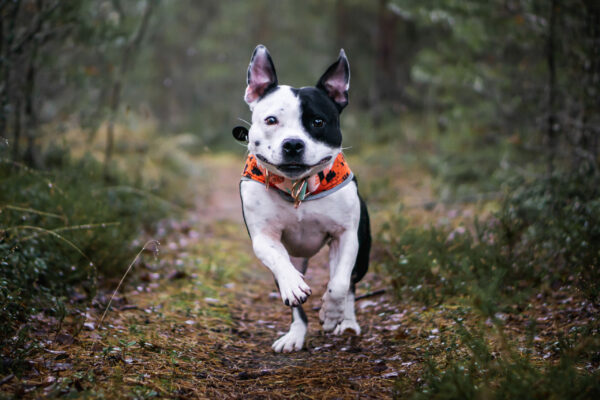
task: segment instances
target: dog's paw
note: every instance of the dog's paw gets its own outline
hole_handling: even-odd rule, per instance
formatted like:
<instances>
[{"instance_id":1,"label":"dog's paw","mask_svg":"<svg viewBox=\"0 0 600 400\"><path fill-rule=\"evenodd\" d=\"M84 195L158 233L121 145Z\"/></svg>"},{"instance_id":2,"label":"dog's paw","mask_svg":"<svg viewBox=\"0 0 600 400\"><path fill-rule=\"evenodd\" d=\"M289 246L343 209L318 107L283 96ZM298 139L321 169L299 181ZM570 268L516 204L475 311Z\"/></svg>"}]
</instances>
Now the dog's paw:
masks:
<instances>
[{"instance_id":1,"label":"dog's paw","mask_svg":"<svg viewBox=\"0 0 600 400\"><path fill-rule=\"evenodd\" d=\"M343 321L336 326L333 333L336 335L342 335L346 330L350 330L354 331L355 335L359 335L361 334L361 330L356 320L344 319Z\"/></svg>"},{"instance_id":2,"label":"dog's paw","mask_svg":"<svg viewBox=\"0 0 600 400\"><path fill-rule=\"evenodd\" d=\"M278 279L278 283L282 301L287 306L298 306L304 303L312 293L311 289L304 281L301 274L295 270L287 274L282 279Z\"/></svg>"},{"instance_id":3,"label":"dog's paw","mask_svg":"<svg viewBox=\"0 0 600 400\"><path fill-rule=\"evenodd\" d=\"M320 310L319 315L320 321L323 326L324 331L331 331L344 320L345 295L337 295L330 290L328 290L323 297L323 304Z\"/></svg>"},{"instance_id":4,"label":"dog's paw","mask_svg":"<svg viewBox=\"0 0 600 400\"><path fill-rule=\"evenodd\" d=\"M296 329L292 327L289 332L277 340L273 343L272 348L275 352L286 352L299 351L303 348L306 331L306 328L302 329Z\"/></svg>"}]
</instances>

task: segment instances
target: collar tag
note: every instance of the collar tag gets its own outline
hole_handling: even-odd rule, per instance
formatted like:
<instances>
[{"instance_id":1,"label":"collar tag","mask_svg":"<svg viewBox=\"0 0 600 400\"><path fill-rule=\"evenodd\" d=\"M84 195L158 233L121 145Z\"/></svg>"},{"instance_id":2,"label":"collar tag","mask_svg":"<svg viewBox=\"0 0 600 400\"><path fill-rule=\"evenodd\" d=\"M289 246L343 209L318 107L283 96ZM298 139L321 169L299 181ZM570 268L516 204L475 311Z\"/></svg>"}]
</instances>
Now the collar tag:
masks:
<instances>
[{"instance_id":1,"label":"collar tag","mask_svg":"<svg viewBox=\"0 0 600 400\"><path fill-rule=\"evenodd\" d=\"M304 179L293 181L291 190L290 194L294 200L294 207L297 208L310 192L307 191L308 185L307 179L305 177Z\"/></svg>"}]
</instances>

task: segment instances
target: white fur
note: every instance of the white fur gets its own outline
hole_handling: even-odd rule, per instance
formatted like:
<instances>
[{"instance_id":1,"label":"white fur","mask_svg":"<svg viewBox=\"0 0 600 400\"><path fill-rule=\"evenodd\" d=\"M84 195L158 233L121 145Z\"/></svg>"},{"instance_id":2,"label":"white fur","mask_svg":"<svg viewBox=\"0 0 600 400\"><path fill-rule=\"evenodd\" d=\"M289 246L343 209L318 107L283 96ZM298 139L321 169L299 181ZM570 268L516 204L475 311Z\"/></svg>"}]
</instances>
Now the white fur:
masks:
<instances>
[{"instance_id":1,"label":"white fur","mask_svg":"<svg viewBox=\"0 0 600 400\"><path fill-rule=\"evenodd\" d=\"M348 298L351 274L358 251L358 240L357 235L360 213L360 207L356 185L352 183L326 197L317 200L304 202L296 209L291 202L285 201L274 189L266 190L265 186L253 181L244 181L241 185L241 193L245 218L252 240L255 254L272 272L279 285L282 301L291 306L301 305L311 292L302 275L291 262L290 256L308 258L316 254L322 246L329 242L331 247L330 268L330 279L324 296L320 316L324 330L331 331L346 320L341 332L350 327L356 332L360 332L354 316L354 297ZM290 348L297 350L296 345L304 335L294 321L289 333L278 340L273 346L274 351L284 351Z\"/></svg>"},{"instance_id":2,"label":"white fur","mask_svg":"<svg viewBox=\"0 0 600 400\"><path fill-rule=\"evenodd\" d=\"M307 165L315 165L325 158L331 157L332 162L341 150L337 148L333 148L321 142L315 140L307 133L302 125L300 103L299 99L294 94L289 86L281 85L276 92L253 104L252 124L248 134L249 143L248 148L249 152L255 155L260 154L268 160L269 164L258 161L260 165L277 175L286 176L283 171L278 170L275 166L283 163L282 150L282 142L286 139L300 139L304 141L305 147L303 162ZM301 175L293 178L297 179L303 177L313 175L328 165L321 166L308 170ZM276 117L279 122L275 125L267 125L265 119L270 116ZM257 147L256 142L261 143Z\"/></svg>"},{"instance_id":3,"label":"white fur","mask_svg":"<svg viewBox=\"0 0 600 400\"><path fill-rule=\"evenodd\" d=\"M356 335L361 335L361 330L356 320L354 306L355 298L353 292L348 292L346 299L345 307L344 312L344 318L341 323L338 324L334 330L334 335L340 335L344 333L347 329L353 330Z\"/></svg>"},{"instance_id":4,"label":"white fur","mask_svg":"<svg viewBox=\"0 0 600 400\"><path fill-rule=\"evenodd\" d=\"M256 256L271 270L279 286L282 301L293 308L293 322L288 333L277 340L272 347L275 352L288 352L302 349L308 325L302 319L299 307L312 293L301 272L293 266L298 264L298 258L306 259L312 257L326 244L330 244L330 278L319 315L324 329L341 335L348 328L360 333L354 314L354 296L349 291L351 275L358 252L358 229L360 217L360 205L356 184L351 183L325 197L311 201L305 201L297 208L290 202L284 200L274 187L266 191L265 185L253 181L243 181L240 186L244 215ZM252 125L248 133L248 149L251 154L263 157L267 162L259 161L260 165L274 174L295 179L313 175L330 165L341 150L316 140L307 133L302 125L300 101L289 86L282 86L260 100L248 101L252 113ZM286 139L301 139L305 146L302 163L314 167L297 176L292 177L277 169L277 165L283 164L282 142ZM271 116L277 118L277 124L267 126L265 119Z\"/></svg>"},{"instance_id":5,"label":"white fur","mask_svg":"<svg viewBox=\"0 0 600 400\"><path fill-rule=\"evenodd\" d=\"M303 321L301 319L297 308L293 308L293 321L288 332L273 343L272 348L276 352L285 352L298 351L303 348L305 336L307 332L307 324Z\"/></svg>"}]
</instances>

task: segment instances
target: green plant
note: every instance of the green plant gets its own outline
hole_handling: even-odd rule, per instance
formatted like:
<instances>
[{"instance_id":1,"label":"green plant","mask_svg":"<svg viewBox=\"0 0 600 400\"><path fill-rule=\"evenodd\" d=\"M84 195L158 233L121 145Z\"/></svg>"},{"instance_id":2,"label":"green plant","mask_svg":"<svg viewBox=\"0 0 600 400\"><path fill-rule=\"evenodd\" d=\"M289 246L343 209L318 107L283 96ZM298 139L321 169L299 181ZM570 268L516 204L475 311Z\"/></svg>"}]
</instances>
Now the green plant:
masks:
<instances>
[{"instance_id":1,"label":"green plant","mask_svg":"<svg viewBox=\"0 0 600 400\"><path fill-rule=\"evenodd\" d=\"M518 350L507 341L501 324L496 324L491 331L481 327L468 329L459 323L457 331L460 343L459 347L449 347L450 351L446 355L435 357L431 354L427 358L423 386L413 395L413 399L587 399L600 397L600 371L587 372L580 367L589 360L590 353L597 353L600 348L598 340L578 341L576 346L566 346L560 350L558 363L541 364L531 358L531 342L524 348ZM502 336L499 352L490 347L491 336Z\"/></svg>"},{"instance_id":2,"label":"green plant","mask_svg":"<svg viewBox=\"0 0 600 400\"><path fill-rule=\"evenodd\" d=\"M56 318L58 329L64 317L75 309L83 307L95 295L97 274L107 277L121 277L133 255L132 242L143 238L151 232L157 221L173 210L166 201L131 185L123 172L118 172L110 184L105 183L101 164L89 156L74 161L65 153L59 166L47 171L34 170L3 158L0 167L0 287L0 343L16 361L22 344L31 338L27 335L28 324L32 322L30 316L39 314L39 318Z\"/></svg>"}]
</instances>

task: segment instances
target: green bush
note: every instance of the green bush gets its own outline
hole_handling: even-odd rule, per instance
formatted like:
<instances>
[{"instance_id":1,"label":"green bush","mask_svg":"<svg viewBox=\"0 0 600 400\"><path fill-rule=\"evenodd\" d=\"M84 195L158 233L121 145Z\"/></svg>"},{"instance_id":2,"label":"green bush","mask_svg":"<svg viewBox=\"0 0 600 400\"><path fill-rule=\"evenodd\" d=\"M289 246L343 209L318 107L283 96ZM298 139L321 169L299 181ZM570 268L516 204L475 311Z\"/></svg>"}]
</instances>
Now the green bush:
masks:
<instances>
[{"instance_id":1,"label":"green bush","mask_svg":"<svg viewBox=\"0 0 600 400\"><path fill-rule=\"evenodd\" d=\"M391 252L383 261L384 268L389 272L400 295L409 295L428 304L434 303L453 295L470 295L484 312L491 315L502 297L508 296L513 300L527 296L527 289L547 284L576 282L578 286L591 301L598 301L600 294L600 176L588 172L558 173L531 182L520 179L513 180L509 193L501 203L500 211L484 222L475 221L474 226L453 229L446 227L411 227L400 210L394 220L384 225L379 239Z\"/></svg>"},{"instance_id":2,"label":"green bush","mask_svg":"<svg viewBox=\"0 0 600 400\"><path fill-rule=\"evenodd\" d=\"M590 300L597 302L600 298L600 174L587 170L581 170L570 172L558 172L550 176L532 181L518 180L512 183L513 190L504 203L499 217L500 223L499 230L505 237L509 248L518 261L532 269L535 273L552 280L559 280L564 282L575 281L577 285Z\"/></svg>"},{"instance_id":3,"label":"green bush","mask_svg":"<svg viewBox=\"0 0 600 400\"><path fill-rule=\"evenodd\" d=\"M14 341L27 336L22 332L14 338L15 333L30 316L42 312L60 319L64 317L65 309L91 299L95 292L97 275L120 278L137 250L132 248L132 242L136 239L142 240L159 220L171 210L164 202L138 188L132 187L123 173L114 174L109 185L104 178L102 165L90 156L72 161L66 153L59 154L54 150L51 158L55 167L47 171L33 170L2 157L0 167L0 287L0 342L4 348L9 341L16 350Z\"/></svg>"},{"instance_id":4,"label":"green bush","mask_svg":"<svg viewBox=\"0 0 600 400\"><path fill-rule=\"evenodd\" d=\"M482 222L476 220L473 227L460 226L456 228L433 226L424 228L411 226L400 210L395 218L384 226L378 241L388 249L381 263L391 276L398 295L428 304L454 301L453 297L462 297L482 318L471 318L469 322L485 320L490 327L482 323L477 327L463 327L459 318L455 319L457 328L442 340L445 350L433 348L426 358L428 364L420 389L412 395L416 399L510 399L515 398L538 399L583 399L600 397L600 373L597 367L600 345L597 334L600 327L593 317L581 331L570 330L567 338L560 338L558 363L535 361L529 355L534 354L532 338L517 351L504 332L503 323L497 317L497 312L513 313L536 289L575 284L588 299L597 303L600 298L600 177L592 170L562 171L532 180L514 178L508 185L508 193L502 201L498 212ZM406 394L412 392L410 383L398 380L398 393Z\"/></svg>"},{"instance_id":5,"label":"green bush","mask_svg":"<svg viewBox=\"0 0 600 400\"><path fill-rule=\"evenodd\" d=\"M493 352L489 345L489 336L483 328L468 329L459 324L458 335L461 345L449 347L450 351L442 356L443 362L431 355L427 359L427 365L420 390L412 395L413 399L587 399L600 398L600 371L588 373L579 367L589 360L590 351L598 354L600 348L598 340L575 347L565 343L560 352L560 360L554 364L539 365L529 357L530 351L516 351L512 346L505 344L501 352ZM526 350L531 350L531 340ZM439 364L447 366L440 369ZM495 327L501 331L502 326Z\"/></svg>"}]
</instances>

